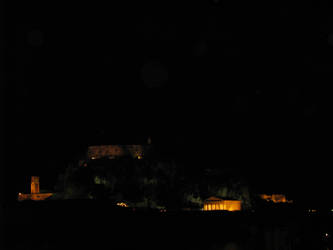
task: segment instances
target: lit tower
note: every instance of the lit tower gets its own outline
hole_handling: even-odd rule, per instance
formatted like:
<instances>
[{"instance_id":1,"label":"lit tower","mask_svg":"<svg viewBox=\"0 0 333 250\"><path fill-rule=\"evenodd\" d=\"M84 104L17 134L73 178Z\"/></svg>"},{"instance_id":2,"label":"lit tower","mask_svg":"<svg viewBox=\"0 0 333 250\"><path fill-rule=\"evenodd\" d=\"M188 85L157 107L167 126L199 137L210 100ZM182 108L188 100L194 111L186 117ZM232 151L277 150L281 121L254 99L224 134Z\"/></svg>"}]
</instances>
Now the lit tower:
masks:
<instances>
[{"instance_id":1,"label":"lit tower","mask_svg":"<svg viewBox=\"0 0 333 250\"><path fill-rule=\"evenodd\" d=\"M41 193L40 192L39 181L39 177L37 176L32 176L31 179L31 194Z\"/></svg>"}]
</instances>

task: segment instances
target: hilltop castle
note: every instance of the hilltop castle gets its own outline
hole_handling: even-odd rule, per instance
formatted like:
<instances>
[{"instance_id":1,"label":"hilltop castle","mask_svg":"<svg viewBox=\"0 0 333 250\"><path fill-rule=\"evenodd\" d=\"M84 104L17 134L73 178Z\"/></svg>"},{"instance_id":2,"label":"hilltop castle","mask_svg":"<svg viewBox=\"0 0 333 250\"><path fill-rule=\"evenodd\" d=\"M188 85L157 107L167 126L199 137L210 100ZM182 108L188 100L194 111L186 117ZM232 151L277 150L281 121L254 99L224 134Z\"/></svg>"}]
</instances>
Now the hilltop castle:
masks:
<instances>
[{"instance_id":1,"label":"hilltop castle","mask_svg":"<svg viewBox=\"0 0 333 250\"><path fill-rule=\"evenodd\" d=\"M129 156L135 159L143 159L146 153L148 153L151 148L151 140L152 139L148 138L147 144L143 145L97 145L89 146L87 152L87 157L89 160L102 159L114 159L126 156Z\"/></svg>"}]
</instances>

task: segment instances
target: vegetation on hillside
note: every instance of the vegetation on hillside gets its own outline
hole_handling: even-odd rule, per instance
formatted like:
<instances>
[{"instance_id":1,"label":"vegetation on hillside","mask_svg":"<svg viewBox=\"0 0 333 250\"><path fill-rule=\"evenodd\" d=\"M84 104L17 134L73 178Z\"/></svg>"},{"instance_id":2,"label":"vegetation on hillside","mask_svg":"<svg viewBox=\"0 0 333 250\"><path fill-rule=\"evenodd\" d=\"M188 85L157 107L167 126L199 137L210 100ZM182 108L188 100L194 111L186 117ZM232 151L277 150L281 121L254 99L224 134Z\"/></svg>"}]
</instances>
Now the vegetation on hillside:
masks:
<instances>
[{"instance_id":1,"label":"vegetation on hillside","mask_svg":"<svg viewBox=\"0 0 333 250\"><path fill-rule=\"evenodd\" d=\"M55 189L58 194L53 197L56 199L91 199L110 200L115 202L125 202L134 207L145 207L161 209L166 208L170 209L193 208L200 209L203 205L204 200L210 196L217 196L234 199L240 199L244 208L251 208L251 200L249 188L245 181L235 171L228 169L203 169L188 173L183 165L172 160L165 160L147 159L141 160L124 157L116 160L98 160L87 162L86 166L79 164L69 164L64 173L60 175L57 183Z\"/></svg>"}]
</instances>

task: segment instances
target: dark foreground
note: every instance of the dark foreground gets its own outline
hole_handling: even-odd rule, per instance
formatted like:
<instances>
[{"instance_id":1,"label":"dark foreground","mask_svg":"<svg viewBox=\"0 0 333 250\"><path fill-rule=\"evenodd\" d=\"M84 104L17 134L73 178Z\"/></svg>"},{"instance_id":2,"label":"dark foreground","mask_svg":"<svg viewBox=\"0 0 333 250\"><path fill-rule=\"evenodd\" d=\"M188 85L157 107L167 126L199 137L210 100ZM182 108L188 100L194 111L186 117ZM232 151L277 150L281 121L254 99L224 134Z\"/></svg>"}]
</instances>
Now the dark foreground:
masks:
<instances>
[{"instance_id":1,"label":"dark foreground","mask_svg":"<svg viewBox=\"0 0 333 250\"><path fill-rule=\"evenodd\" d=\"M6 207L5 236L5 243L6 249L48 249L79 248L86 247L94 249L242 249L268 250L273 249L332 249L332 227L333 216L325 215L311 216L293 211L278 211L263 213L232 213L210 212L170 212L164 213L152 211L133 211L129 209L116 208L105 202L92 202L80 201L50 202L24 202Z\"/></svg>"}]
</instances>

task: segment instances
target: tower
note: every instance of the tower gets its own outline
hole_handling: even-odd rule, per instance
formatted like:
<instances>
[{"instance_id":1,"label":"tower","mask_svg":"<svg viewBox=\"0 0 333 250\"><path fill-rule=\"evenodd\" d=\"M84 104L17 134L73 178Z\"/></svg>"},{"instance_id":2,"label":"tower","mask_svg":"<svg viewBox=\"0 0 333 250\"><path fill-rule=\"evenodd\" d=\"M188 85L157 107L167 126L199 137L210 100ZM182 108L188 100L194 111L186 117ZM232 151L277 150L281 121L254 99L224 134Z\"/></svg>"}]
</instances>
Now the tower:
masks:
<instances>
[{"instance_id":1,"label":"tower","mask_svg":"<svg viewBox=\"0 0 333 250\"><path fill-rule=\"evenodd\" d=\"M37 176L32 176L31 179L31 194L40 193L39 182L39 177Z\"/></svg>"}]
</instances>

